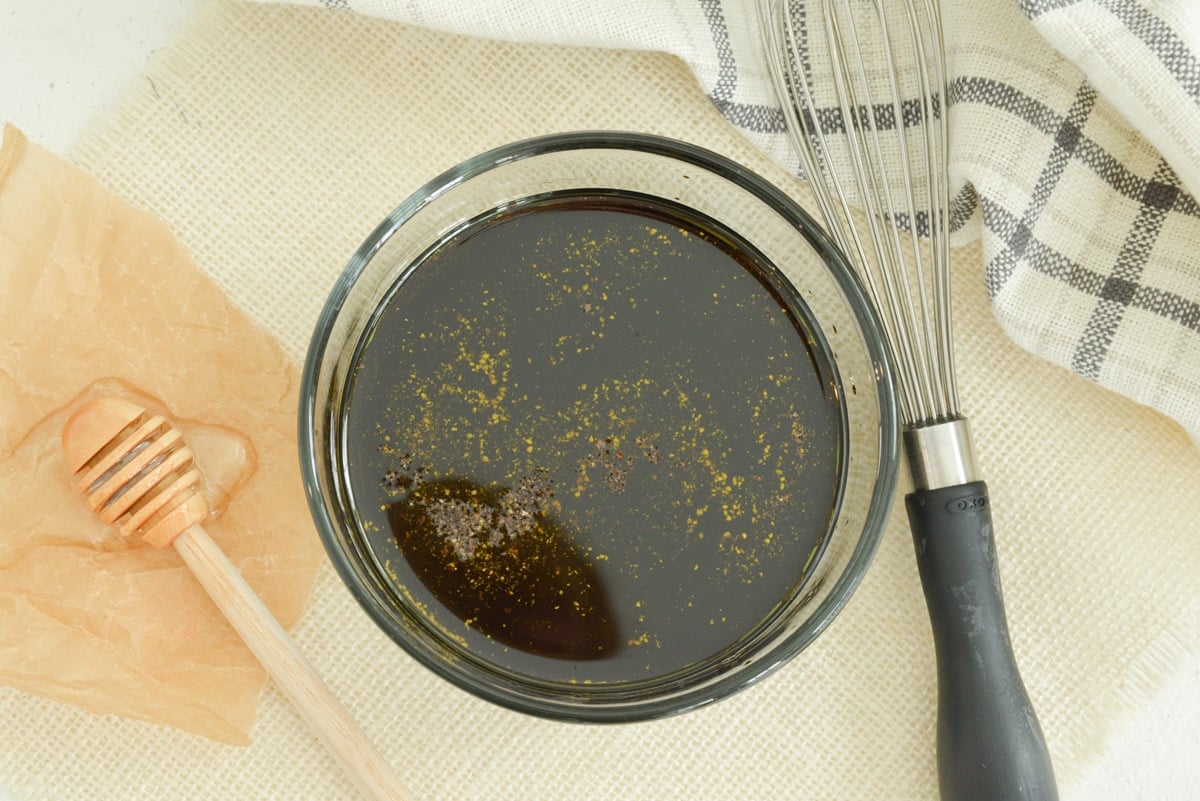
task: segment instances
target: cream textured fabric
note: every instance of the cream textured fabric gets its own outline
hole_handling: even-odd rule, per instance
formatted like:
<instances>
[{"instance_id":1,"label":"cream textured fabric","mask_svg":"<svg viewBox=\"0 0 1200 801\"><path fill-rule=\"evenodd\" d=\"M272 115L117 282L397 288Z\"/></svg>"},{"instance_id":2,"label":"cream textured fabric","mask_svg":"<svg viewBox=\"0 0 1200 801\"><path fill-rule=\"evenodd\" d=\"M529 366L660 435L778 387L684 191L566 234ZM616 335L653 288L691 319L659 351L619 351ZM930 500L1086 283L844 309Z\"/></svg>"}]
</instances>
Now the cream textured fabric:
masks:
<instances>
[{"instance_id":1,"label":"cream textured fabric","mask_svg":"<svg viewBox=\"0 0 1200 801\"><path fill-rule=\"evenodd\" d=\"M425 181L467 156L514 139L555 131L590 128L641 130L689 140L738 159L806 202L805 188L726 123L680 59L655 53L510 44L438 33L362 16L295 7L218 2L174 45L160 52L114 114L94 126L72 157L116 192L161 215L232 298L301 359L324 297L352 251L384 215ZM303 649L420 798L492 801L851 799L935 799L933 648L903 510L898 503L877 557L847 608L814 645L766 681L709 708L660 722L602 727L560 724L524 717L470 697L418 667L373 626L327 567L295 635ZM1009 614L1019 660L1054 754L1064 800L1118 724L1188 657L1200 654L1200 544L1193 532L1200 513L1200 455L1178 424L1013 346L989 311L978 243L954 254L961 388L992 497ZM0 690L0 780L24 801L174 799L352 799L353 791L274 688L266 690L250 748L224 746L162 727L89 714L9 690Z\"/></svg>"}]
</instances>

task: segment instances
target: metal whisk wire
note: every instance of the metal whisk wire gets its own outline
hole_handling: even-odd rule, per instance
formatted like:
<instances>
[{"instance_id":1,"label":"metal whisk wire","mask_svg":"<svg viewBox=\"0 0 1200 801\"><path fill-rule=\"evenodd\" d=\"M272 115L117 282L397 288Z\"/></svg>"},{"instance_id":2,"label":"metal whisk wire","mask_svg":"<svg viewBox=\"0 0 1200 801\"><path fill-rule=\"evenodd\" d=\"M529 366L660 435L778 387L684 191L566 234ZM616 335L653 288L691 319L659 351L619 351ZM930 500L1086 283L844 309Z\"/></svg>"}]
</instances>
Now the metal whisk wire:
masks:
<instances>
[{"instance_id":1,"label":"metal whisk wire","mask_svg":"<svg viewBox=\"0 0 1200 801\"><path fill-rule=\"evenodd\" d=\"M904 0L902 21L890 20L881 1L822 0L820 19L827 48L834 103L830 109L822 109L801 53L807 31L798 28L801 19L779 0L761 0L766 50L779 95L797 100L783 106L793 144L835 241L857 264L878 309L897 365L902 416L908 425L930 424L959 417L951 331L948 225L949 189L945 176L948 159L948 128L944 102L946 81L939 16L927 0ZM880 50L870 54L864 46L864 27ZM858 225L852 208L858 202L867 221ZM845 169L834 169L831 162L836 152L841 152ZM909 80L904 82L897 63L910 66ZM914 185L913 175L926 177L923 186ZM846 137L840 149L835 137Z\"/></svg>"}]
</instances>

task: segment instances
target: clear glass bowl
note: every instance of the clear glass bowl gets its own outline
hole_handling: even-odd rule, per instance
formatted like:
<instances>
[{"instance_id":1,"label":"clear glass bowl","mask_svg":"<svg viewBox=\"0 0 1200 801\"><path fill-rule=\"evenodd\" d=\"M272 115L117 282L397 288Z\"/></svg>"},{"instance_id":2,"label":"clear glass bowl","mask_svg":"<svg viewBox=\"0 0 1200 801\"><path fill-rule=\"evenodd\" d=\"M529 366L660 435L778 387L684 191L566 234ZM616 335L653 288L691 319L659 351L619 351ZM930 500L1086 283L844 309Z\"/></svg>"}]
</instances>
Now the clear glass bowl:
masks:
<instances>
[{"instance_id":1,"label":"clear glass bowl","mask_svg":"<svg viewBox=\"0 0 1200 801\"><path fill-rule=\"evenodd\" d=\"M303 371L299 428L301 466L311 512L332 562L353 595L375 622L412 657L459 687L503 706L551 718L581 721L630 721L673 714L718 700L770 673L806 647L844 606L871 560L887 518L898 470L897 420L891 372L876 317L856 276L810 216L773 185L727 158L685 143L634 133L580 132L521 141L482 154L437 177L404 201L361 245L334 286L315 329ZM354 513L344 473L344 404L357 349L376 311L414 264L470 221L550 194L582 190L627 192L680 204L734 231L775 266L812 319L818 343L833 360L843 411L840 498L818 559L800 588L762 625L723 653L663 677L592 684L554 681L519 674L478 658L440 630L397 588Z\"/></svg>"}]
</instances>

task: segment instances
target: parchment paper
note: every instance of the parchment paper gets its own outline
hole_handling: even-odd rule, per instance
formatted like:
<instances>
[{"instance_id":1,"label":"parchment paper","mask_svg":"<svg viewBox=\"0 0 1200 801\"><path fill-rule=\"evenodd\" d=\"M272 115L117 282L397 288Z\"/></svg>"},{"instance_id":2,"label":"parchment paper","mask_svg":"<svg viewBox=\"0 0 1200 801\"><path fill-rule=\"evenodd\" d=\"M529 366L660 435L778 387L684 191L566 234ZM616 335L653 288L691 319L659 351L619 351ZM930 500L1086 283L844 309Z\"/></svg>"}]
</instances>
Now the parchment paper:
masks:
<instances>
[{"instance_id":1,"label":"parchment paper","mask_svg":"<svg viewBox=\"0 0 1200 801\"><path fill-rule=\"evenodd\" d=\"M100 393L123 395L170 416L180 427L208 481L216 516L205 526L285 625L295 622L310 592L321 557L301 491L295 443L296 369L270 337L236 309L194 263L163 222L114 196L83 172L26 140L18 130L7 127L0 150L0 374L0 516L6 528L0 550L0 682L99 712L168 724L230 743L248 743L265 674L172 548L160 550L122 536L83 508L60 452L62 426L70 410Z\"/></svg>"}]
</instances>

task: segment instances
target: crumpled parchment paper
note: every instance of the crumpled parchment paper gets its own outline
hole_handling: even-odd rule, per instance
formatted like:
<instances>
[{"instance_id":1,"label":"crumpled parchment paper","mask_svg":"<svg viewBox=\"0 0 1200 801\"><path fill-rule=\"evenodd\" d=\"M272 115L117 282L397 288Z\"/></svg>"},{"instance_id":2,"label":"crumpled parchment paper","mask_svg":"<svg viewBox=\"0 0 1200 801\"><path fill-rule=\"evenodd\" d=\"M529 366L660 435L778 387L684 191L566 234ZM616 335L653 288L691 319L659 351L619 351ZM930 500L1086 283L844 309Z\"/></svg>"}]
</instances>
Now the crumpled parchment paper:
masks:
<instances>
[{"instance_id":1,"label":"crumpled parchment paper","mask_svg":"<svg viewBox=\"0 0 1200 801\"><path fill-rule=\"evenodd\" d=\"M35 145L9 125L0 148L0 521L0 682L93 711L164 723L229 743L247 743L266 675L172 548L161 550L124 538L85 509L67 472L61 448L61 427L73 409L98 393L122 394L172 418L197 454L216 513L204 526L286 627L299 619L323 557L303 496L296 450L297 370L271 337L235 308L199 269L163 222L110 193L86 173Z\"/></svg>"}]
</instances>

